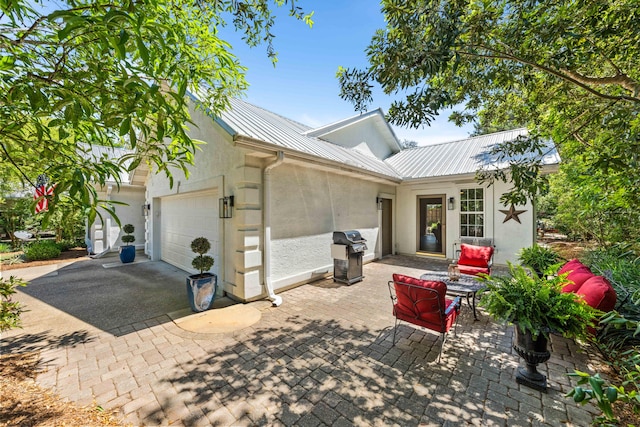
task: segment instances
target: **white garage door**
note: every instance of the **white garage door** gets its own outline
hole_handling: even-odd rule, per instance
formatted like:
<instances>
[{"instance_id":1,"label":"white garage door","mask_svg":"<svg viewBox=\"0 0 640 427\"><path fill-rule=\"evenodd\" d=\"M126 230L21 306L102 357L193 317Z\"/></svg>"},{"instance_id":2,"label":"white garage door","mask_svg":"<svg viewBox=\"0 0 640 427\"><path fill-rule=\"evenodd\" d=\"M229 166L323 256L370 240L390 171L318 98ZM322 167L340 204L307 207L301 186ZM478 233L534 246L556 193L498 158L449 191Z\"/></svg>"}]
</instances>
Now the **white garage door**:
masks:
<instances>
[{"instance_id":1,"label":"white garage door","mask_svg":"<svg viewBox=\"0 0 640 427\"><path fill-rule=\"evenodd\" d=\"M213 191L189 193L161 198L161 236L160 241L161 259L166 262L191 273L196 272L190 264L196 255L191 251L190 244L194 238L202 236L208 238L211 244L209 255L213 256L216 261L212 273L217 272L218 252L218 203L217 192Z\"/></svg>"}]
</instances>

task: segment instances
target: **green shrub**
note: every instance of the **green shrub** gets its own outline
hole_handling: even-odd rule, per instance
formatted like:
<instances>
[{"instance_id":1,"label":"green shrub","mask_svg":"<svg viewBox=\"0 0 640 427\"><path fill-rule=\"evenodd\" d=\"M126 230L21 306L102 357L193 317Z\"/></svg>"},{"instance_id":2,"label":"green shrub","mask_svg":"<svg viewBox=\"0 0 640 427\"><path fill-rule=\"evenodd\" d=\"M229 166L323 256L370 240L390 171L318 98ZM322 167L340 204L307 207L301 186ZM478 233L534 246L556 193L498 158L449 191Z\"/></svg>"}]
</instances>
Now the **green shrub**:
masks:
<instances>
[{"instance_id":1,"label":"green shrub","mask_svg":"<svg viewBox=\"0 0 640 427\"><path fill-rule=\"evenodd\" d=\"M214 260L211 256L205 255L210 249L211 245L208 239L204 237L200 237L195 239L191 243L191 248L193 252L199 254L199 256L195 257L192 262L192 266L200 271L200 276L207 272L211 269L214 264Z\"/></svg>"},{"instance_id":2,"label":"green shrub","mask_svg":"<svg viewBox=\"0 0 640 427\"><path fill-rule=\"evenodd\" d=\"M56 246L60 249L61 252L67 251L73 247L75 246L72 243L72 242L65 240L63 240L59 242L56 242Z\"/></svg>"},{"instance_id":3,"label":"green shrub","mask_svg":"<svg viewBox=\"0 0 640 427\"><path fill-rule=\"evenodd\" d=\"M550 332L556 332L568 337L585 339L587 332L587 328L598 316L598 312L572 293L564 293L560 290L568 283L565 274L548 278L529 275L524 267L508 263L509 275L496 275L490 276L481 274L478 280L486 285L480 300L480 304L494 319L507 324L517 324L520 331L531 332L535 340L540 333L547 337Z\"/></svg>"},{"instance_id":4,"label":"green shrub","mask_svg":"<svg viewBox=\"0 0 640 427\"><path fill-rule=\"evenodd\" d=\"M12 248L10 244L4 243L0 243L0 253L5 253L12 252Z\"/></svg>"},{"instance_id":5,"label":"green shrub","mask_svg":"<svg viewBox=\"0 0 640 427\"><path fill-rule=\"evenodd\" d=\"M123 226L123 230L126 234L122 237L121 241L127 245L127 246L135 241L135 236L131 233L134 233L135 227L131 224L127 224Z\"/></svg>"},{"instance_id":6,"label":"green shrub","mask_svg":"<svg viewBox=\"0 0 640 427\"><path fill-rule=\"evenodd\" d=\"M599 248L588 252L584 254L584 262L597 274L605 275L611 282L616 291L618 298L618 310L622 316L635 320L640 320L640 258L637 253L632 250L632 246L628 244L621 244L606 248Z\"/></svg>"},{"instance_id":7,"label":"green shrub","mask_svg":"<svg viewBox=\"0 0 640 427\"><path fill-rule=\"evenodd\" d=\"M24 253L27 259L32 261L53 259L60 255L61 251L55 242L51 241L39 241L30 244L24 251Z\"/></svg>"},{"instance_id":8,"label":"green shrub","mask_svg":"<svg viewBox=\"0 0 640 427\"><path fill-rule=\"evenodd\" d=\"M81 247L85 248L86 247L86 243L81 239L63 239L56 243L56 244L62 252L67 251L74 248Z\"/></svg>"},{"instance_id":9,"label":"green shrub","mask_svg":"<svg viewBox=\"0 0 640 427\"><path fill-rule=\"evenodd\" d=\"M518 256L518 260L522 265L530 268L540 277L551 269L558 270L554 267L558 267L562 260L560 256L553 250L544 246L535 244L532 246L521 250Z\"/></svg>"},{"instance_id":10,"label":"green shrub","mask_svg":"<svg viewBox=\"0 0 640 427\"><path fill-rule=\"evenodd\" d=\"M620 372L622 382L619 386L612 383L608 383L600 377L599 373L592 375L588 373L577 370L567 375L578 378L578 385L569 392L565 397L572 397L575 402L584 405L594 399L602 414L595 419L595 424L600 425L618 425L619 421L615 415L613 405L617 402L622 402L628 404L633 414L640 414L640 365L636 363L632 369ZM638 357L637 353L629 358L638 362Z\"/></svg>"},{"instance_id":11,"label":"green shrub","mask_svg":"<svg viewBox=\"0 0 640 427\"><path fill-rule=\"evenodd\" d=\"M10 329L20 326L20 314L25 310L20 303L12 300L11 296L16 293L16 286L26 286L27 282L21 279L12 276L8 279L0 279L0 333Z\"/></svg>"}]
</instances>

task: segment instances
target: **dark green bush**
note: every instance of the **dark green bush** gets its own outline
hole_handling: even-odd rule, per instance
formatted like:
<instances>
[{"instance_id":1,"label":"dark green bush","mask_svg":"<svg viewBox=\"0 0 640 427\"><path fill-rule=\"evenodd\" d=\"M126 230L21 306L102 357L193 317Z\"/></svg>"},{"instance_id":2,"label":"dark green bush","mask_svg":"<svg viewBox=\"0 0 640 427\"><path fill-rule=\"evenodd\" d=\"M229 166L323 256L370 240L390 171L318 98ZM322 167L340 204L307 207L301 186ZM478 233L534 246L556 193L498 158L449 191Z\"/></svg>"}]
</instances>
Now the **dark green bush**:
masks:
<instances>
[{"instance_id":1,"label":"dark green bush","mask_svg":"<svg viewBox=\"0 0 640 427\"><path fill-rule=\"evenodd\" d=\"M135 227L131 224L127 224L123 226L123 230L126 234L121 238L122 242L126 244L127 246L135 241L135 236L131 233L134 233L135 229Z\"/></svg>"},{"instance_id":2,"label":"dark green bush","mask_svg":"<svg viewBox=\"0 0 640 427\"><path fill-rule=\"evenodd\" d=\"M46 260L55 258L60 255L61 251L55 242L46 240L48 241L40 241L32 243L26 248L25 247L24 253L27 259L32 261L41 260Z\"/></svg>"},{"instance_id":3,"label":"dark green bush","mask_svg":"<svg viewBox=\"0 0 640 427\"><path fill-rule=\"evenodd\" d=\"M598 343L604 348L604 352L614 358L616 353L632 347L640 346L640 327L636 326L640 323L640 260L630 246L620 244L605 248L599 248L585 253L583 257L584 261L595 274L603 275L609 279L617 294L616 312L604 317L602 324L604 328L598 336Z\"/></svg>"},{"instance_id":4,"label":"dark green bush","mask_svg":"<svg viewBox=\"0 0 640 427\"><path fill-rule=\"evenodd\" d=\"M621 244L606 248L599 248L585 253L584 258L584 262L597 274L605 275L611 282L616 291L618 299L617 309L622 316L636 320L640 320L640 257L632 250L630 245L626 244Z\"/></svg>"},{"instance_id":5,"label":"dark green bush","mask_svg":"<svg viewBox=\"0 0 640 427\"><path fill-rule=\"evenodd\" d=\"M205 255L210 249L211 245L208 239L204 237L200 237L195 239L191 242L191 248L193 252L199 254L199 256L195 257L192 262L192 266L200 271L200 276L202 276L204 272L208 272L214 264L214 260L211 256Z\"/></svg>"},{"instance_id":6,"label":"dark green bush","mask_svg":"<svg viewBox=\"0 0 640 427\"><path fill-rule=\"evenodd\" d=\"M15 328L20 326L20 316L24 309L21 303L12 300L12 295L16 293L16 288L19 286L26 286L27 282L22 279L12 276L11 275L8 279L0 278L0 333L10 329Z\"/></svg>"},{"instance_id":7,"label":"dark green bush","mask_svg":"<svg viewBox=\"0 0 640 427\"><path fill-rule=\"evenodd\" d=\"M64 239L56 243L59 248L62 252L67 251L74 248L81 247L86 248L86 243L81 239Z\"/></svg>"},{"instance_id":8,"label":"dark green bush","mask_svg":"<svg viewBox=\"0 0 640 427\"><path fill-rule=\"evenodd\" d=\"M56 242L56 246L60 249L61 252L67 251L73 247L75 246L72 242L65 240L63 240L59 242Z\"/></svg>"}]
</instances>

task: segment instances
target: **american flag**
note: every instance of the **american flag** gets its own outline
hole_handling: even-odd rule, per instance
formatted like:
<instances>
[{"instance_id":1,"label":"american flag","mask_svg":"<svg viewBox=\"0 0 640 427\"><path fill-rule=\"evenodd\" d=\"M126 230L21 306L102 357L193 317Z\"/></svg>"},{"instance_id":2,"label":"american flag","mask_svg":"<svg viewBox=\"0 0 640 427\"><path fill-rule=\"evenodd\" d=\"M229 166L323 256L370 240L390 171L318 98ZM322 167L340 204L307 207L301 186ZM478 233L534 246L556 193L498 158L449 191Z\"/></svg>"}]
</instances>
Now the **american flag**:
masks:
<instances>
[{"instance_id":1,"label":"american flag","mask_svg":"<svg viewBox=\"0 0 640 427\"><path fill-rule=\"evenodd\" d=\"M37 180L35 189L34 200L36 200L35 213L39 213L48 210L48 206L49 202L48 197L53 195L56 185L54 184L48 187L48 178L44 175L39 175Z\"/></svg>"}]
</instances>

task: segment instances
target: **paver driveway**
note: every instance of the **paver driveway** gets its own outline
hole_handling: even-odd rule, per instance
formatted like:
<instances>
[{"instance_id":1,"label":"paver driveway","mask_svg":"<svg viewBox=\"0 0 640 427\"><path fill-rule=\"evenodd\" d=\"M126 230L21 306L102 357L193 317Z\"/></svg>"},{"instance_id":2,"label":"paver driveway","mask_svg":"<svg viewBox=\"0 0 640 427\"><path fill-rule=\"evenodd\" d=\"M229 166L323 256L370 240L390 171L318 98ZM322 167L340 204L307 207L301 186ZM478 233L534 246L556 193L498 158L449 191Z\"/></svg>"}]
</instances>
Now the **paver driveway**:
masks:
<instances>
[{"instance_id":1,"label":"paver driveway","mask_svg":"<svg viewBox=\"0 0 640 427\"><path fill-rule=\"evenodd\" d=\"M282 292L284 303L275 309L266 302L253 303L262 311L262 319L254 326L229 334L199 334L183 331L165 313L140 321L130 321L125 312L112 321L119 326L109 328L96 327L111 322L89 323L46 303L46 297L37 301L25 294L19 295L52 318L61 317L60 328L50 329L31 316L22 330L12 331L2 340L3 351L15 352L39 349L47 369L36 380L68 399L87 405L93 401L106 408L119 408L126 422L136 425L403 425L506 425L511 426L566 425L589 426L594 407L580 407L562 395L571 388L566 373L575 369L588 370L588 357L573 342L553 336L552 359L540 370L549 375L550 389L547 395L516 384L513 375L519 359L511 349L511 329L492 323L482 311L476 323L465 302L456 335L447 342L441 363L435 363L438 351L437 335L404 324L399 327L400 341L391 346L393 320L387 282L393 272L418 275L434 265L409 257L393 257L364 266L365 281L349 286L326 280ZM55 276L33 280L32 288L65 284L74 272L62 270ZM113 275L101 273L98 259L81 267L106 286ZM119 274L135 274L136 269L167 270L166 264L151 262L117 269ZM67 296L80 302L88 296L79 289Z\"/></svg>"}]
</instances>

